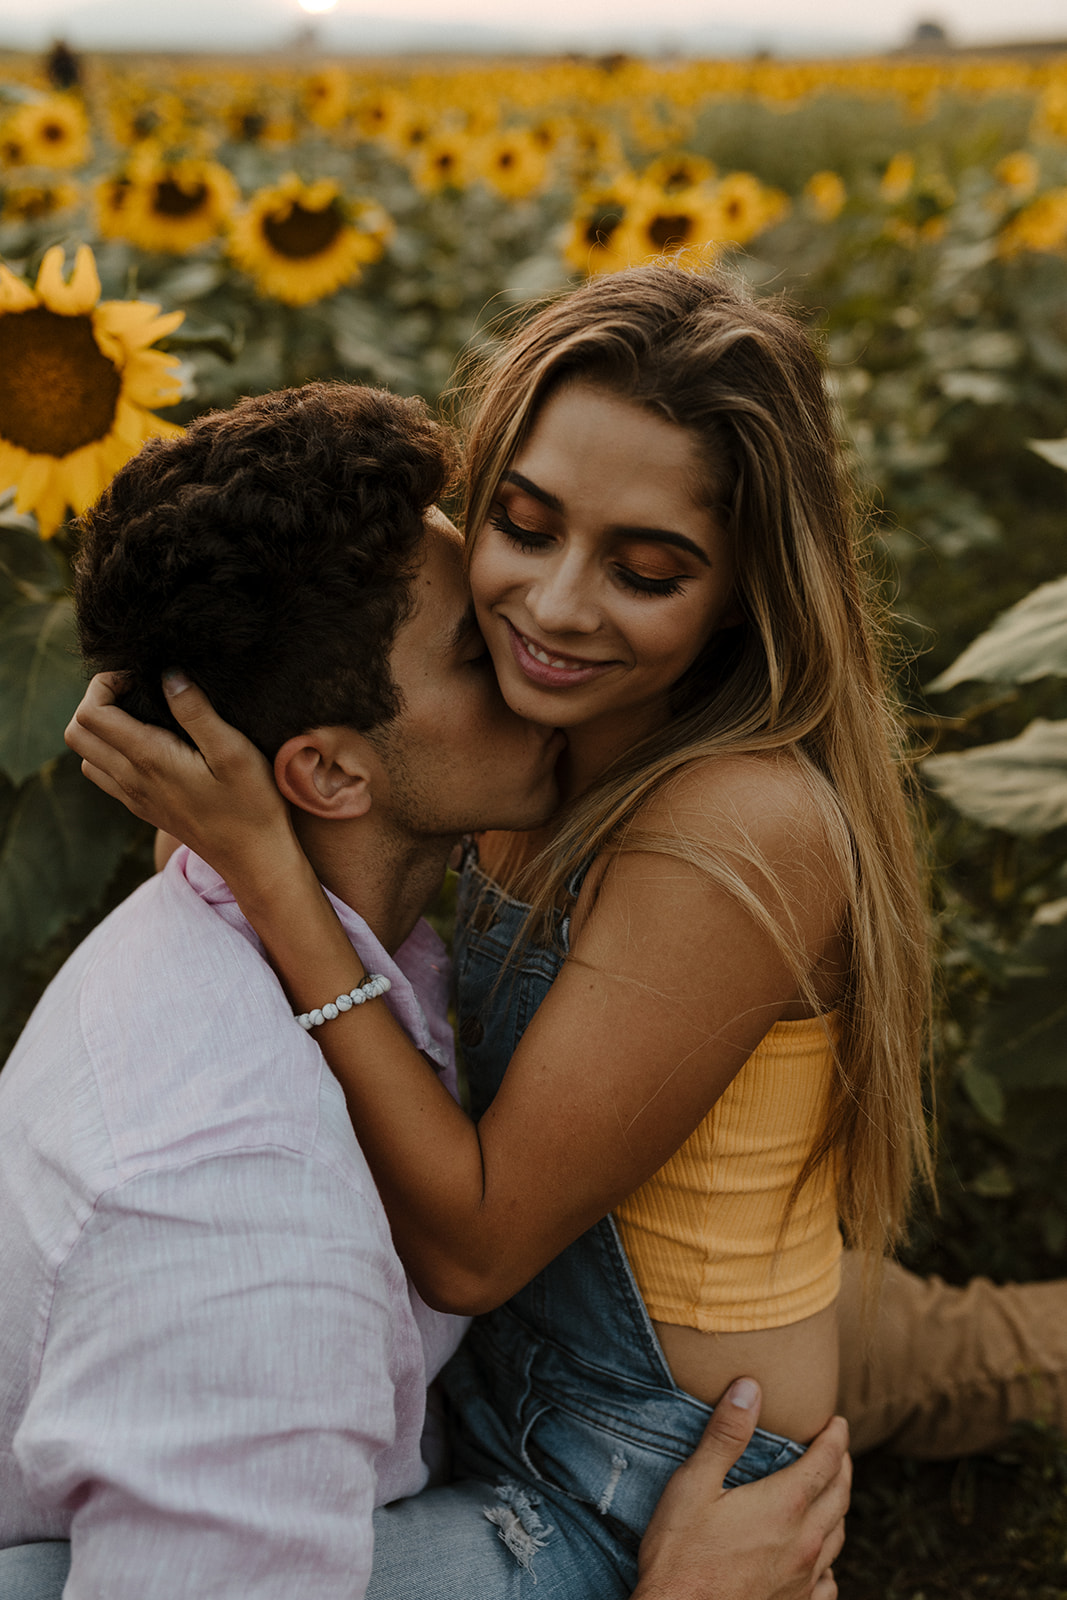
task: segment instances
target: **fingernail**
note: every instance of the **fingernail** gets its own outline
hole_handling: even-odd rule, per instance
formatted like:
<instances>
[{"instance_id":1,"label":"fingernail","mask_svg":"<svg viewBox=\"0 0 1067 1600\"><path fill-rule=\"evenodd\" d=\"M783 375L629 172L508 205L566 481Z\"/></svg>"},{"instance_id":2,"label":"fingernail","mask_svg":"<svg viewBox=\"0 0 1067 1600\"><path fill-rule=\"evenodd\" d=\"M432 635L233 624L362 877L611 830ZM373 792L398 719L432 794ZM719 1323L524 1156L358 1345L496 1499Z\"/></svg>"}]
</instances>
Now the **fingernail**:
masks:
<instances>
[{"instance_id":1,"label":"fingernail","mask_svg":"<svg viewBox=\"0 0 1067 1600\"><path fill-rule=\"evenodd\" d=\"M164 692L169 697L175 696L192 686L190 681L180 669L174 668L165 670L162 676Z\"/></svg>"},{"instance_id":2,"label":"fingernail","mask_svg":"<svg viewBox=\"0 0 1067 1600\"><path fill-rule=\"evenodd\" d=\"M726 1399L737 1408L746 1410L751 1409L757 1404L759 1397L759 1387L753 1380L742 1378L734 1382L727 1392Z\"/></svg>"}]
</instances>

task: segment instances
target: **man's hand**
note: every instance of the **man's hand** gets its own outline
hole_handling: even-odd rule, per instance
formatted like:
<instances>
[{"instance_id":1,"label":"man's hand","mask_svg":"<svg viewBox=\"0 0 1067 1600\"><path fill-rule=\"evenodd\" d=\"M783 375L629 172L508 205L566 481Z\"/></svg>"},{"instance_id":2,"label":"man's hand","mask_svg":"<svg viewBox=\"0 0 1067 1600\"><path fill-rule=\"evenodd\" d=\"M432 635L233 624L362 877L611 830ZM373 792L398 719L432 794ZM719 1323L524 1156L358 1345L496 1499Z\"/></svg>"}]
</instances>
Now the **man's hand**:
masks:
<instances>
[{"instance_id":1,"label":"man's hand","mask_svg":"<svg viewBox=\"0 0 1067 1600\"><path fill-rule=\"evenodd\" d=\"M758 1420L760 1391L750 1379L737 1380L719 1403L696 1451L669 1481L646 1532L639 1551L639 1581L632 1600L835 1600L837 1589L831 1567L844 1542L844 1517L848 1506L851 1478L847 1423L836 1416L815 1439L801 1460L763 1480L725 1491L722 1480L748 1444Z\"/></svg>"}]
</instances>

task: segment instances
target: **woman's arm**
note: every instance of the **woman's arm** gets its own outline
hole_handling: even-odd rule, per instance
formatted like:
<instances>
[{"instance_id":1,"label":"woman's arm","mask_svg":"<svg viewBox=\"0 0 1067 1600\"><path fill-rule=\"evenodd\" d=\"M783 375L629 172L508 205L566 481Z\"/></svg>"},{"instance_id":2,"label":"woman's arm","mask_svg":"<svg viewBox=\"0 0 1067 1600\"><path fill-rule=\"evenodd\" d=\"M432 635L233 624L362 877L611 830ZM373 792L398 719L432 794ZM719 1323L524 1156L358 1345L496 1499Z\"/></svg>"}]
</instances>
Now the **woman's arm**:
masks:
<instances>
[{"instance_id":1,"label":"woman's arm","mask_svg":"<svg viewBox=\"0 0 1067 1600\"><path fill-rule=\"evenodd\" d=\"M384 1006L364 1005L315 1030L317 1040L344 1089L359 1140L378 1182L400 1253L425 1299L442 1309L477 1312L498 1305L663 1164L699 1123L770 1026L798 1000L798 983L774 940L739 902L698 868L653 852L615 856L600 879L593 905L583 891L573 950L516 1051L498 1095L476 1127L461 1112ZM67 741L85 757L87 773L150 820L183 838L221 872L259 935L298 1012L319 1006L360 980L360 965L297 844L265 762L191 690L172 698L174 713L197 741L199 753L158 729L144 729L98 697L79 711ZM832 944L841 915L840 880L802 782L786 766L742 760L723 764L712 791L701 774L672 794L670 813L648 821L732 843L730 833L752 839L782 883L812 968Z\"/></svg>"}]
</instances>

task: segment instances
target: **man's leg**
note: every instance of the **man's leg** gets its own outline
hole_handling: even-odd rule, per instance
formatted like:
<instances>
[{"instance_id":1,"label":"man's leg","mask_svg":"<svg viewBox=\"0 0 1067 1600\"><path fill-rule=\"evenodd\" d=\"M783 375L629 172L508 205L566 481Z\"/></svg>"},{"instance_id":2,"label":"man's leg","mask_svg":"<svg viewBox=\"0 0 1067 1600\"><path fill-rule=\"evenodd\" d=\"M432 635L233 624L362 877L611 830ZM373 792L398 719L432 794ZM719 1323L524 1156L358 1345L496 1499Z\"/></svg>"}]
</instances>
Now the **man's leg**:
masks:
<instances>
[{"instance_id":1,"label":"man's leg","mask_svg":"<svg viewBox=\"0 0 1067 1600\"><path fill-rule=\"evenodd\" d=\"M884 1444L895 1453L935 1460L995 1448L1018 1420L1047 1422L1067 1431L1067 1281L999 1286L979 1277L963 1288L948 1287L939 1277L922 1278L891 1262L886 1263L872 1303L864 1315L862 1259L846 1251L841 1301L841 1377L838 1408L850 1422L853 1454Z\"/></svg>"},{"instance_id":2,"label":"man's leg","mask_svg":"<svg viewBox=\"0 0 1067 1600\"><path fill-rule=\"evenodd\" d=\"M66 1541L44 1541L0 1550L0 1595L5 1600L60 1600L70 1566L70 1544Z\"/></svg>"}]
</instances>

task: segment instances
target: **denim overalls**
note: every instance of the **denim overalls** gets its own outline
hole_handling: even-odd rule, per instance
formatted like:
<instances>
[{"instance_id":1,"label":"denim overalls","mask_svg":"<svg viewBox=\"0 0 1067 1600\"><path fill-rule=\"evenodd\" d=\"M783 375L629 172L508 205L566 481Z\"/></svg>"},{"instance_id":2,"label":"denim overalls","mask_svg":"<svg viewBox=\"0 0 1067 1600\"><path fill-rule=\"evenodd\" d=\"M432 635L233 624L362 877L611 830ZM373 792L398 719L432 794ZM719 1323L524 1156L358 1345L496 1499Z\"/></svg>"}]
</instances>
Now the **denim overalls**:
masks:
<instances>
[{"instance_id":1,"label":"denim overalls","mask_svg":"<svg viewBox=\"0 0 1067 1600\"><path fill-rule=\"evenodd\" d=\"M503 1307L478 1319L442 1377L454 1431L455 1469L480 1484L480 1509L514 1559L506 1589L486 1587L485 1598L526 1594L572 1596L627 1595L636 1582L636 1547L668 1479L698 1442L711 1410L674 1385L610 1215L581 1236ZM558 917L559 951L529 946L501 981L500 973L527 908L490 887L469 850L461 881L455 946L459 1025L475 1117L481 1117L500 1085L512 1053L561 965L568 941L568 916ZM765 1476L801 1457L802 1446L759 1429L726 1481L732 1485ZM461 1583L451 1591L442 1576L440 1587L408 1592L482 1598L482 1590ZM568 886L576 896L585 869Z\"/></svg>"}]
</instances>

